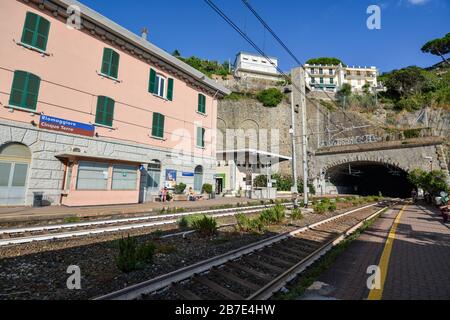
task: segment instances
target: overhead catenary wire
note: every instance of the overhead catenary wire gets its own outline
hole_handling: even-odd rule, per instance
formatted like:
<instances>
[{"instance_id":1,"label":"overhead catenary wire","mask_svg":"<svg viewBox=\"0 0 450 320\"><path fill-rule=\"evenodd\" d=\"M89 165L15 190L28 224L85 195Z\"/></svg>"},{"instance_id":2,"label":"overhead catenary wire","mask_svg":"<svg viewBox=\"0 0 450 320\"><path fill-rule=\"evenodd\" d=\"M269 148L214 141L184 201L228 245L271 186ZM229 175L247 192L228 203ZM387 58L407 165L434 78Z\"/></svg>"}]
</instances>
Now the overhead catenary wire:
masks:
<instances>
[{"instance_id":1,"label":"overhead catenary wire","mask_svg":"<svg viewBox=\"0 0 450 320\"><path fill-rule=\"evenodd\" d=\"M258 45L238 26L211 0L204 0L206 4L210 7L246 41L262 56L273 66L274 66L279 73L289 82L291 82L293 87L298 90L299 93L305 97L305 99L312 103L324 116L329 116L326 114L321 109L314 105L314 102L304 93L302 91L292 80L290 76L288 75L276 64L273 61L264 51L260 49ZM334 120L329 119L330 123L331 123L337 127L341 127L341 125L334 122ZM349 117L344 114L347 118ZM351 123L353 121L350 119Z\"/></svg>"},{"instance_id":2,"label":"overhead catenary wire","mask_svg":"<svg viewBox=\"0 0 450 320\"><path fill-rule=\"evenodd\" d=\"M309 75L312 79L312 76L305 66L292 52L288 47L265 21L251 5L248 0L241 0L243 3L253 14L260 22L264 27L264 28L268 30L277 41L287 52L294 60L294 61L304 69L305 73ZM352 123L353 123L352 119L350 119L344 109L340 107L328 93L329 92L325 91L324 92L327 96L338 109L341 109L345 117Z\"/></svg>"}]
</instances>

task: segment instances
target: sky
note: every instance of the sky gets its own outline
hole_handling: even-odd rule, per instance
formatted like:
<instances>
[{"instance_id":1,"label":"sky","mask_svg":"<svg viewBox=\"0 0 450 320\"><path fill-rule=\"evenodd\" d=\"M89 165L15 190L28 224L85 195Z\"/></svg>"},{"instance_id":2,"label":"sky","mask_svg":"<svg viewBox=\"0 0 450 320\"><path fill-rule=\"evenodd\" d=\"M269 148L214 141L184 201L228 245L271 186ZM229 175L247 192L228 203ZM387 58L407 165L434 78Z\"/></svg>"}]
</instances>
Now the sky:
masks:
<instances>
[{"instance_id":1,"label":"sky","mask_svg":"<svg viewBox=\"0 0 450 320\"><path fill-rule=\"evenodd\" d=\"M340 58L345 64L359 66L376 66L383 72L413 65L428 67L442 60L438 57L422 53L420 49L429 40L443 36L450 31L450 0L310 0L249 0L250 3L302 63L311 58L326 56ZM181 52L182 56L195 56L212 60L233 62L237 53L241 51L256 52L250 45L202 0L129 0L125 1L111 0L81 0L81 2L134 33L140 34L141 29L146 26L149 30L149 41L170 53L177 49ZM296 63L244 5L241 0L214 0L215 4L219 7L268 55L278 57L280 66L283 70L287 71L296 66ZM378 5L381 9L381 30L368 30L367 25L368 15L367 8L371 5Z\"/></svg>"}]
</instances>

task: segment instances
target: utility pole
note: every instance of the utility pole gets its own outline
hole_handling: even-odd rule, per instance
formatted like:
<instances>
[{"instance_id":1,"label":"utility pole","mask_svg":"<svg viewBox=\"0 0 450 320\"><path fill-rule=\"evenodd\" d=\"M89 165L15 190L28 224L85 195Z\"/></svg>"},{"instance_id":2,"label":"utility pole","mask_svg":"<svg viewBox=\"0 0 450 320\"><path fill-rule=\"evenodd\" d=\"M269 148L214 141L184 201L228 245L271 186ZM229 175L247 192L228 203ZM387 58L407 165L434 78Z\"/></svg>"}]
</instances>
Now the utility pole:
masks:
<instances>
[{"instance_id":1,"label":"utility pole","mask_svg":"<svg viewBox=\"0 0 450 320\"><path fill-rule=\"evenodd\" d=\"M307 132L307 115L306 92L305 75L305 71L302 66L300 69L300 84L301 94L300 99L301 103L300 105L302 112L302 130L303 162L303 173L304 195L304 201L305 207L308 207L309 199L308 174L308 160L307 145L308 141Z\"/></svg>"},{"instance_id":2,"label":"utility pole","mask_svg":"<svg viewBox=\"0 0 450 320\"><path fill-rule=\"evenodd\" d=\"M295 113L294 98L294 86L292 86L291 93L291 127L290 131L292 142L292 172L294 184L292 188L292 192L294 196L294 208L298 209L298 183L297 166L296 139Z\"/></svg>"},{"instance_id":3,"label":"utility pole","mask_svg":"<svg viewBox=\"0 0 450 320\"><path fill-rule=\"evenodd\" d=\"M308 143L307 134L307 124L306 95L305 72L301 66L297 68L292 70L292 78L293 84L292 93L292 103L291 107L292 117L292 123L293 125L292 130L293 155L292 153L293 164L294 184L298 187L297 174L296 143L296 137L295 114L294 106L297 101L299 102L298 107L300 107L302 116L302 142L303 166L304 203L307 208L309 200L308 177L308 164L307 141Z\"/></svg>"}]
</instances>

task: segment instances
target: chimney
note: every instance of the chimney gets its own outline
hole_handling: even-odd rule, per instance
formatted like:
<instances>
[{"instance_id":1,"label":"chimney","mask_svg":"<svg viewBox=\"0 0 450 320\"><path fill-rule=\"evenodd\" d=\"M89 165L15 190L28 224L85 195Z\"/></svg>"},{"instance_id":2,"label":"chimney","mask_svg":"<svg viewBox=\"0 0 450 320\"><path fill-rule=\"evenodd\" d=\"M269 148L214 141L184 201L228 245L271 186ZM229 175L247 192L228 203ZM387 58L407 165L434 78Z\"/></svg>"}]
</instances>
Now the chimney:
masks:
<instances>
[{"instance_id":1,"label":"chimney","mask_svg":"<svg viewBox=\"0 0 450 320\"><path fill-rule=\"evenodd\" d=\"M145 40L147 40L148 34L148 30L146 27L142 29L142 32L141 37Z\"/></svg>"}]
</instances>

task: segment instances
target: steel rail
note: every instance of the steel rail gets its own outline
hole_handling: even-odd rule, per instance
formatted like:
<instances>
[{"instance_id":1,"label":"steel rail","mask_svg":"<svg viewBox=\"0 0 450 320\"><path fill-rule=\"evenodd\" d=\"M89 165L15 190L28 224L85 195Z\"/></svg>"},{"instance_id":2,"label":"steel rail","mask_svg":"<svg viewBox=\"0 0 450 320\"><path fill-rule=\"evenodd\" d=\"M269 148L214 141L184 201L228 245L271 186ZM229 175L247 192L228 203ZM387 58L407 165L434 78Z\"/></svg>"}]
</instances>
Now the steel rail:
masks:
<instances>
[{"instance_id":1,"label":"steel rail","mask_svg":"<svg viewBox=\"0 0 450 320\"><path fill-rule=\"evenodd\" d=\"M209 271L213 268L226 264L228 262L236 260L244 256L285 240L298 234L349 215L359 211L373 207L378 205L382 205L382 202L368 205L358 208L349 211L304 227L288 232L268 238L229 252L194 264L155 278L117 291L112 293L95 298L92 300L132 300L140 298L143 295L159 291L170 286L175 283L179 283L192 277ZM390 206L386 205L382 210Z\"/></svg>"},{"instance_id":2,"label":"steel rail","mask_svg":"<svg viewBox=\"0 0 450 320\"><path fill-rule=\"evenodd\" d=\"M178 223L179 219L173 219L171 220L166 220L135 224L124 224L126 225L112 227L74 231L59 233L47 234L25 237L20 237L0 240L0 247L11 245L26 244L26 243L47 241L51 240L64 239L108 233L126 231L130 230L170 225ZM203 214L209 217L219 218L235 216L239 214L249 214L261 212L263 209L272 207L274 205L267 205L269 206L247 207L253 209L238 208L240 209L234 208L225 210L230 213L212 213L215 212L219 212L218 210L204 211L194 213L171 215L154 217L159 219L171 216L181 218L183 217ZM290 204L285 204L286 208L292 205Z\"/></svg>"},{"instance_id":3,"label":"steel rail","mask_svg":"<svg viewBox=\"0 0 450 320\"><path fill-rule=\"evenodd\" d=\"M383 208L361 221L356 225L351 227L334 239L328 242L319 248L283 273L249 297L245 300L265 300L269 299L277 292L282 289L285 285L291 281L313 264L337 245L343 241L361 227L366 221L370 221L384 212L387 208Z\"/></svg>"},{"instance_id":4,"label":"steel rail","mask_svg":"<svg viewBox=\"0 0 450 320\"><path fill-rule=\"evenodd\" d=\"M76 223L60 224L50 225L31 227L17 228L5 229L0 229L0 235L7 234L31 232L44 231L49 231L61 229L66 229L110 224L134 222L150 220L160 220L174 218L180 218L184 216L200 215L205 214L221 213L238 210L247 210L252 209L269 208L275 205L273 204L268 204L266 205L255 206L251 206L236 208L237 207L229 208L217 209L200 211L188 212L173 214L158 215L134 217L134 218L111 219L105 220L86 222ZM284 204L288 206L291 204Z\"/></svg>"}]
</instances>

